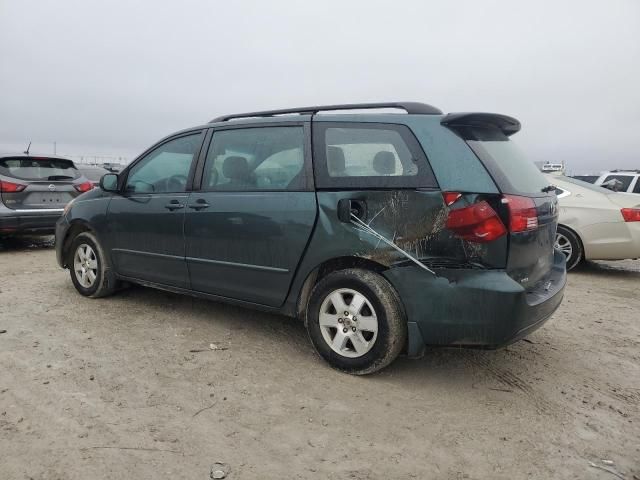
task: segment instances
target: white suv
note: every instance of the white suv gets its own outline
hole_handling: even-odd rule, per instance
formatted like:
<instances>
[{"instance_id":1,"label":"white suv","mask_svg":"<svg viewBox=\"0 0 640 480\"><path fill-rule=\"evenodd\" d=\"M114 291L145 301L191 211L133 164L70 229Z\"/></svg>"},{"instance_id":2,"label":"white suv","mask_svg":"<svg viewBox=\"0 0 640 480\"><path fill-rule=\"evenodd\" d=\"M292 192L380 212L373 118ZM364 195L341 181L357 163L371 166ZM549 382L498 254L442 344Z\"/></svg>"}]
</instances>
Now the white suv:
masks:
<instances>
[{"instance_id":1,"label":"white suv","mask_svg":"<svg viewBox=\"0 0 640 480\"><path fill-rule=\"evenodd\" d=\"M613 170L604 172L600 175L575 175L571 177L590 183L603 186L612 190L622 192L635 193L640 194L640 170Z\"/></svg>"}]
</instances>

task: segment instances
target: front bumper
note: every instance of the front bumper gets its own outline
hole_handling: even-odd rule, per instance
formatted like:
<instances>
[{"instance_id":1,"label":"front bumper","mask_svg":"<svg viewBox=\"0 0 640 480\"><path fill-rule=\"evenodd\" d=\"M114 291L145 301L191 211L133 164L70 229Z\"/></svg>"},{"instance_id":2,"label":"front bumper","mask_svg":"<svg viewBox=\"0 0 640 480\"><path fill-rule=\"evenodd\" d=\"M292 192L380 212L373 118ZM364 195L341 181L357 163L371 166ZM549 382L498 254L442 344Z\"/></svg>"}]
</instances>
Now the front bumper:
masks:
<instances>
[{"instance_id":1,"label":"front bumper","mask_svg":"<svg viewBox=\"0 0 640 480\"><path fill-rule=\"evenodd\" d=\"M420 354L425 345L455 345L497 348L519 340L541 326L555 311L562 301L566 280L565 260L563 255L556 251L551 274L533 290L527 291L503 270L439 269L437 278L415 265L392 268L383 273L397 290L404 305L408 321L409 334L408 355L413 356Z\"/></svg>"},{"instance_id":2,"label":"front bumper","mask_svg":"<svg viewBox=\"0 0 640 480\"><path fill-rule=\"evenodd\" d=\"M31 212L28 213L6 209L0 210L0 235L42 234L54 233L56 222L62 214L62 210L58 211L45 213Z\"/></svg>"},{"instance_id":3,"label":"front bumper","mask_svg":"<svg viewBox=\"0 0 640 480\"><path fill-rule=\"evenodd\" d=\"M70 224L64 215L57 220L55 227L55 244L56 258L57 262L60 267L65 268L63 256L64 240L66 236L67 231L70 226Z\"/></svg>"}]
</instances>

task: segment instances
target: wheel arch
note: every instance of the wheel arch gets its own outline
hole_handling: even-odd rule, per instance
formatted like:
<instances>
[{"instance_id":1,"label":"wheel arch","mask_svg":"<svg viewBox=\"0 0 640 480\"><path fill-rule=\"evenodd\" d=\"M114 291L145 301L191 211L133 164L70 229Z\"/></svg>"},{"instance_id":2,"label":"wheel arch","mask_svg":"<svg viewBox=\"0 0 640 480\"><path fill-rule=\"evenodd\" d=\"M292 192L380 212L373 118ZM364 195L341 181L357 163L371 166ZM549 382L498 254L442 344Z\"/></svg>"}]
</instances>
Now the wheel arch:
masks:
<instances>
[{"instance_id":1,"label":"wheel arch","mask_svg":"<svg viewBox=\"0 0 640 480\"><path fill-rule=\"evenodd\" d=\"M70 227L66 230L64 238L62 241L62 251L63 267L68 267L68 261L70 250L70 248L74 238L79 234L86 231L90 232L97 237L96 231L91 227L89 223L83 220L78 219L72 221Z\"/></svg>"},{"instance_id":2,"label":"wheel arch","mask_svg":"<svg viewBox=\"0 0 640 480\"><path fill-rule=\"evenodd\" d=\"M359 268L380 273L388 269L389 267L370 259L356 256L341 256L328 259L322 262L312 269L307 275L300 289L297 299L295 311L295 316L304 320L306 313L306 308L313 288L323 277L332 272L349 268Z\"/></svg>"},{"instance_id":3,"label":"wheel arch","mask_svg":"<svg viewBox=\"0 0 640 480\"><path fill-rule=\"evenodd\" d=\"M586 252L584 243L581 236L576 229L573 228L564 224L559 223L558 226L570 231L570 232L574 234L580 244L581 249L582 251L581 256L581 260L585 260L586 258Z\"/></svg>"}]
</instances>

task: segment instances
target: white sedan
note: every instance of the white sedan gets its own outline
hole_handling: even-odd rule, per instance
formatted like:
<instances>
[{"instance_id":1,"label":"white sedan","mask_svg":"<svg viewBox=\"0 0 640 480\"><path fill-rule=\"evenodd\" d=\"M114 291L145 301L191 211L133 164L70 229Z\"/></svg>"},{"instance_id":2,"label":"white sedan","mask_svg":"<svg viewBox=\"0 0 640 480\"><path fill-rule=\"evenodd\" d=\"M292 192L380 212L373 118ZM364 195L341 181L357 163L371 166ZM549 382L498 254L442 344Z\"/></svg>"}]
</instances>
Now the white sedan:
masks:
<instances>
[{"instance_id":1,"label":"white sedan","mask_svg":"<svg viewBox=\"0 0 640 480\"><path fill-rule=\"evenodd\" d=\"M556 248L562 251L567 258L567 270L572 269L583 260L619 260L640 258L640 198L635 194L615 192L575 179L557 175L546 175L550 183L555 186L559 204L559 222L556 237Z\"/></svg>"}]
</instances>

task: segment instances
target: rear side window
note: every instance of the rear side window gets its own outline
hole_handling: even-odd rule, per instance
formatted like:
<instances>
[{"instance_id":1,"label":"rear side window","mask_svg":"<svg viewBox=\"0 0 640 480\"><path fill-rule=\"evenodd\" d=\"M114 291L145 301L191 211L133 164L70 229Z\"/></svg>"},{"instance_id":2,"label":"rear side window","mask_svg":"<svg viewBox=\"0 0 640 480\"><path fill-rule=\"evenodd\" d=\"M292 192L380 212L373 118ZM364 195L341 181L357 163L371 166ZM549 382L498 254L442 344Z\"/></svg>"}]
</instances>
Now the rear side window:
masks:
<instances>
[{"instance_id":1,"label":"rear side window","mask_svg":"<svg viewBox=\"0 0 640 480\"><path fill-rule=\"evenodd\" d=\"M634 177L631 175L608 175L603 182L604 183L613 180L618 180L621 184L616 191L627 192L632 181Z\"/></svg>"},{"instance_id":2,"label":"rear side window","mask_svg":"<svg viewBox=\"0 0 640 480\"><path fill-rule=\"evenodd\" d=\"M314 124L314 137L316 180L319 188L381 188L436 187L437 183L424 154L414 136L406 126L362 123L329 123L319 122Z\"/></svg>"},{"instance_id":3,"label":"rear side window","mask_svg":"<svg viewBox=\"0 0 640 480\"><path fill-rule=\"evenodd\" d=\"M77 170L72 161L64 159L44 158L34 158L28 157L18 158L6 158L0 159L0 175L11 177L24 180L42 180L46 181L67 180L74 180L80 177L80 172Z\"/></svg>"},{"instance_id":4,"label":"rear side window","mask_svg":"<svg viewBox=\"0 0 640 480\"><path fill-rule=\"evenodd\" d=\"M543 195L542 190L550 184L533 162L528 159L512 140L497 128L491 127L465 127L457 130L485 166L502 192L509 194Z\"/></svg>"},{"instance_id":5,"label":"rear side window","mask_svg":"<svg viewBox=\"0 0 640 480\"><path fill-rule=\"evenodd\" d=\"M304 142L304 131L302 126L283 126L279 127L258 127L215 131L207 156L204 171L202 190L209 191L258 191L303 190L306 184Z\"/></svg>"},{"instance_id":6,"label":"rear side window","mask_svg":"<svg viewBox=\"0 0 640 480\"><path fill-rule=\"evenodd\" d=\"M640 177L637 177L636 183L634 189L633 188L633 193L640 193Z\"/></svg>"}]
</instances>

